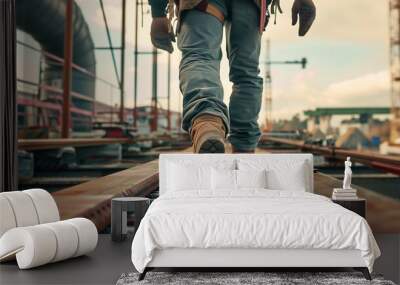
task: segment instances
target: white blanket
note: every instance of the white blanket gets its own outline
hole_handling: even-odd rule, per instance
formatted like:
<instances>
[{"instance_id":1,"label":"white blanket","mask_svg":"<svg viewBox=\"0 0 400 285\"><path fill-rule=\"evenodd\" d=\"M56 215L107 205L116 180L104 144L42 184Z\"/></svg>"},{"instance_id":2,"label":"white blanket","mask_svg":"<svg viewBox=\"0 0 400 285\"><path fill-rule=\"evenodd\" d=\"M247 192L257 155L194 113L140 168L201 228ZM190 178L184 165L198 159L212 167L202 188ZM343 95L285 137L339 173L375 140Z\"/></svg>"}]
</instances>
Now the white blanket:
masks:
<instances>
[{"instance_id":1,"label":"white blanket","mask_svg":"<svg viewBox=\"0 0 400 285\"><path fill-rule=\"evenodd\" d=\"M214 193L203 191L188 191L167 193L154 201L141 222L132 244L132 261L136 269L141 273L152 258L155 249L175 248L242 248L305 249L359 249L367 267L372 272L374 260L381 254L366 219L332 202L326 197L305 192L252 189L229 192L221 191Z\"/></svg>"}]
</instances>

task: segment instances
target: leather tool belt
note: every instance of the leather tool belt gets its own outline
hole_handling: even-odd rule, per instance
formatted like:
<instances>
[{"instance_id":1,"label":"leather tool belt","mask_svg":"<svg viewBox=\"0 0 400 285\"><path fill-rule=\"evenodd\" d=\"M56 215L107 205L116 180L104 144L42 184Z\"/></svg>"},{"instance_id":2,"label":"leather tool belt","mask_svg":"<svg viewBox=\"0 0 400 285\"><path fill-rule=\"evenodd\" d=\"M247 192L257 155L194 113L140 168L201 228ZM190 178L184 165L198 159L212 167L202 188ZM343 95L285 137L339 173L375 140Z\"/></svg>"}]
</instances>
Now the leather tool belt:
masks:
<instances>
[{"instance_id":1,"label":"leather tool belt","mask_svg":"<svg viewBox=\"0 0 400 285\"><path fill-rule=\"evenodd\" d=\"M221 23L224 23L224 18L225 20L224 14L214 5L210 3L208 3L206 7L205 12L216 17Z\"/></svg>"},{"instance_id":2,"label":"leather tool belt","mask_svg":"<svg viewBox=\"0 0 400 285\"><path fill-rule=\"evenodd\" d=\"M222 23L224 23L225 18L224 15L220 9L216 6L211 3L210 4L208 0L203 0L194 8L196 9L209 14L215 17Z\"/></svg>"}]
</instances>

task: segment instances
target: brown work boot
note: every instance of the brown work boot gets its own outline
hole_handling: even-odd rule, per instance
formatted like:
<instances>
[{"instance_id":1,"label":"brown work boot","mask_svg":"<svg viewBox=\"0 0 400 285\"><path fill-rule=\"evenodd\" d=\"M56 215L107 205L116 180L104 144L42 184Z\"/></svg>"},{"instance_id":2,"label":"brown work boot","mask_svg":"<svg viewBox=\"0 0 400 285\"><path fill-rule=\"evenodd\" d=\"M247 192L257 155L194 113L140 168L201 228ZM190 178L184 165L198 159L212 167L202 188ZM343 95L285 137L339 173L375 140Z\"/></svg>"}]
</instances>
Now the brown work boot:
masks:
<instances>
[{"instance_id":1,"label":"brown work boot","mask_svg":"<svg viewBox=\"0 0 400 285\"><path fill-rule=\"evenodd\" d=\"M226 132L224 124L221 118L217 116L211 115L205 114L207 115L202 115L196 118L193 123L190 131L193 147L195 153L225 153L225 136Z\"/></svg>"},{"instance_id":2,"label":"brown work boot","mask_svg":"<svg viewBox=\"0 0 400 285\"><path fill-rule=\"evenodd\" d=\"M255 149L241 149L235 148L232 144L232 153L246 153L250 154L255 153Z\"/></svg>"}]
</instances>

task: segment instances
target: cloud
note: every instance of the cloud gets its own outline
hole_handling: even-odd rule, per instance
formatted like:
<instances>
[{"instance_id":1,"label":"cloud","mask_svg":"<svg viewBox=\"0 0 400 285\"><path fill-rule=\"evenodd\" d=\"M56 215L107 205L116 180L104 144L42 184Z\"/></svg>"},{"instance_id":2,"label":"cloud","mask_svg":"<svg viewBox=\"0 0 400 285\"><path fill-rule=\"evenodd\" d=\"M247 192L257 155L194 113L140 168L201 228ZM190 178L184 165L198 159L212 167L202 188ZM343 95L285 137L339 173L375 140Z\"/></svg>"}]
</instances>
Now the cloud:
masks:
<instances>
[{"instance_id":1,"label":"cloud","mask_svg":"<svg viewBox=\"0 0 400 285\"><path fill-rule=\"evenodd\" d=\"M334 1L326 0L318 1L314 1L317 8L317 17L309 33L304 39L298 37L297 41L312 40L341 41L360 42L364 42L387 41L389 31L388 22L389 1L363 0L364 1L338 0ZM281 1L284 12L284 14L278 16L277 25L273 25L272 21L267 31L270 35L272 39L280 41L293 41L293 37L297 37L297 27L291 27L291 7L292 1Z\"/></svg>"},{"instance_id":2,"label":"cloud","mask_svg":"<svg viewBox=\"0 0 400 285\"><path fill-rule=\"evenodd\" d=\"M385 70L380 72L363 75L357 78L331 84L327 88L324 93L325 98L334 98L329 100L330 101L339 105L345 105L355 101L361 105L365 104L370 105L377 103L380 105L388 105L389 102L382 99L381 95L388 95L390 88L390 76L389 71ZM364 99L369 97L373 97L377 99L372 102Z\"/></svg>"},{"instance_id":3,"label":"cloud","mask_svg":"<svg viewBox=\"0 0 400 285\"><path fill-rule=\"evenodd\" d=\"M298 74L290 81L290 88L279 87L274 91L273 114L275 119L288 118L307 109L312 109L318 107L353 107L390 106L390 76L388 70L379 71L340 81L334 82L323 88L316 88L314 82L318 77L314 71L310 70Z\"/></svg>"}]
</instances>

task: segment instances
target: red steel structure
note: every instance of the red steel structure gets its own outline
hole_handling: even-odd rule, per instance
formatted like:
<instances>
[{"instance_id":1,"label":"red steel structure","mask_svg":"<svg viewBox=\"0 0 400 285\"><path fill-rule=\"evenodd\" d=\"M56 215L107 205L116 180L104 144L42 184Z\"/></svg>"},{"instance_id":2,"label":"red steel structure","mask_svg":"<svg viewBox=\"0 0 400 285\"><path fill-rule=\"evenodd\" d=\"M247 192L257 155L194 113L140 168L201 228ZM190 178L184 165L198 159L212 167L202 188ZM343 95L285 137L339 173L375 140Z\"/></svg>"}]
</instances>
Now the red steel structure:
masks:
<instances>
[{"instance_id":1,"label":"red steel structure","mask_svg":"<svg viewBox=\"0 0 400 285\"><path fill-rule=\"evenodd\" d=\"M64 55L63 78L63 101L62 124L62 129L61 133L63 138L68 138L71 126L70 111L71 102L72 72L73 41L73 31L72 27L73 13L73 8L74 4L73 0L67 0L66 11L65 23L64 42Z\"/></svg>"},{"instance_id":2,"label":"red steel structure","mask_svg":"<svg viewBox=\"0 0 400 285\"><path fill-rule=\"evenodd\" d=\"M391 75L391 111L392 115L390 137L390 143L400 145L400 78L400 0L389 0L390 20L390 53Z\"/></svg>"},{"instance_id":3,"label":"red steel structure","mask_svg":"<svg viewBox=\"0 0 400 285\"><path fill-rule=\"evenodd\" d=\"M39 82L33 82L25 79L17 78L18 84L32 88L37 90L37 94L32 94L20 92L17 97L17 104L24 107L35 108L36 112L32 112L17 113L20 118L24 117L35 116L37 117L28 120L35 122L31 127L51 127L48 120L54 119L57 126L61 126L62 134L65 135L72 129L72 122L71 115L73 114L79 118L86 118L92 122L96 115L95 105L97 99L74 91L70 88L66 91L65 87L71 86L69 85L65 86L66 80L61 88L56 86L49 85L43 82L39 77ZM64 70L66 64L64 59L45 51L36 49L33 47L18 41L18 45L33 51L39 53L42 61L46 62L50 62L54 65L62 66ZM117 91L118 87L107 81L98 77L86 69L71 62L70 66L71 70L69 77L71 80L71 73L76 72L86 76L92 80L98 81L112 89ZM91 103L91 109L87 109L76 106L71 102L73 98L90 103ZM42 119L43 123L39 123L40 119L36 115L38 113L43 114ZM67 120L66 129L62 130L63 120ZM46 93L46 99L41 98L40 94ZM110 104L110 110L115 109ZM63 104L65 100L68 104Z\"/></svg>"}]
</instances>

